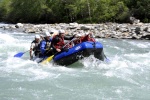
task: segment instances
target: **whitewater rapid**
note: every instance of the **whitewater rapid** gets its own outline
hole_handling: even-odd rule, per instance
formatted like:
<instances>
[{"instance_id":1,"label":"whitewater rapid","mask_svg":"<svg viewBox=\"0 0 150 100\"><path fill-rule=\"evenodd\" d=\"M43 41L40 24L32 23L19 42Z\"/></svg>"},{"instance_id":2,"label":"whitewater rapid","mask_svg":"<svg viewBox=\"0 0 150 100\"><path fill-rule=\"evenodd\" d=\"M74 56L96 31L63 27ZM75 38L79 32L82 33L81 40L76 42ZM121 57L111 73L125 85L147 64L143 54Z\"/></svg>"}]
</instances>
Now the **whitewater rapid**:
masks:
<instances>
[{"instance_id":1,"label":"whitewater rapid","mask_svg":"<svg viewBox=\"0 0 150 100\"><path fill-rule=\"evenodd\" d=\"M29 52L25 53L21 58L14 58L15 53L28 51L30 47L30 44L34 38L34 34L30 34L18 32L7 31L0 29L0 99L3 100L64 100L110 100L150 100L150 42L147 40L139 40L117 39L95 39L102 43L104 47L104 52L107 57L110 61L109 63L103 62L96 59L92 56L83 59L74 64L67 67L63 66L59 66L51 63L46 65L37 64L37 63L29 60Z\"/></svg>"}]
</instances>

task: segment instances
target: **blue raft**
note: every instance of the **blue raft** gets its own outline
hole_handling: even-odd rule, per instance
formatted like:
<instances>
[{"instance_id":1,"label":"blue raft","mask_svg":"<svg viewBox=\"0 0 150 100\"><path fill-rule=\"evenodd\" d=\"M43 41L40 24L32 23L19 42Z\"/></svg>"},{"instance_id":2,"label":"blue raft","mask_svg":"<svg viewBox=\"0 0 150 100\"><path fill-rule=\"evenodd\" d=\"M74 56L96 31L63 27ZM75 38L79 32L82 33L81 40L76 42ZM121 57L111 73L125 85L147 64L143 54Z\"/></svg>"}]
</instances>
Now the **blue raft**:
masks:
<instances>
[{"instance_id":1,"label":"blue raft","mask_svg":"<svg viewBox=\"0 0 150 100\"><path fill-rule=\"evenodd\" d=\"M94 55L94 57L100 60L104 61L103 45L99 42L94 42L86 41L88 42L83 42L79 44L78 44L71 48L66 51L64 51L60 53L55 55L53 59L54 63L58 64L59 65L63 65L67 66L76 62L81 59L85 57L89 57L90 55Z\"/></svg>"}]
</instances>

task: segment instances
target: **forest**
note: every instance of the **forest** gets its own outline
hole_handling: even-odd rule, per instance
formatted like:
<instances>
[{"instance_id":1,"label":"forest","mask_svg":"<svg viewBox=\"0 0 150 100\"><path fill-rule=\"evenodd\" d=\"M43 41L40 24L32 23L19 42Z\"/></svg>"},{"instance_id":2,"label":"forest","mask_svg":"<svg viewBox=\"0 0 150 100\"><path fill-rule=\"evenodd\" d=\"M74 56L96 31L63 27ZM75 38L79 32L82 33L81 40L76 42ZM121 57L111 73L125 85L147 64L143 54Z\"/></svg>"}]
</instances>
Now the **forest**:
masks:
<instances>
[{"instance_id":1,"label":"forest","mask_svg":"<svg viewBox=\"0 0 150 100\"><path fill-rule=\"evenodd\" d=\"M142 22L145 23L149 23L150 21L150 0L0 0L0 22L13 23L21 22L22 23L68 23L72 22L85 23L98 23L111 22L124 23L128 23L129 21L129 17L134 17L138 19Z\"/></svg>"}]
</instances>

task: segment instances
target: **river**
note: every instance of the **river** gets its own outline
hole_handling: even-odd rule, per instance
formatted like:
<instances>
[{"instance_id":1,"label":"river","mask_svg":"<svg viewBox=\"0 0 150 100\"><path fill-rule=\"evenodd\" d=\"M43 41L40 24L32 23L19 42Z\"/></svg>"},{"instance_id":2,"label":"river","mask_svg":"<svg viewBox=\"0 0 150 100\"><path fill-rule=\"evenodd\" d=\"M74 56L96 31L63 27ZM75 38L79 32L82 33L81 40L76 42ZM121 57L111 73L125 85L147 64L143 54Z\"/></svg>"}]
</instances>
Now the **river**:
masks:
<instances>
[{"instance_id":1,"label":"river","mask_svg":"<svg viewBox=\"0 0 150 100\"><path fill-rule=\"evenodd\" d=\"M150 41L146 40L107 39L95 39L102 43L104 47L104 52L107 57L111 61L108 63L99 61L92 56L79 61L76 63L67 67L63 66L59 66L51 63L46 65L37 64L37 63L29 60L29 52L25 53L21 58L16 58L12 57L19 52L24 52L29 50L31 41L35 38L33 34L27 34L19 32L15 32L5 31L0 28L0 100L149 100L150 98Z\"/></svg>"}]
</instances>

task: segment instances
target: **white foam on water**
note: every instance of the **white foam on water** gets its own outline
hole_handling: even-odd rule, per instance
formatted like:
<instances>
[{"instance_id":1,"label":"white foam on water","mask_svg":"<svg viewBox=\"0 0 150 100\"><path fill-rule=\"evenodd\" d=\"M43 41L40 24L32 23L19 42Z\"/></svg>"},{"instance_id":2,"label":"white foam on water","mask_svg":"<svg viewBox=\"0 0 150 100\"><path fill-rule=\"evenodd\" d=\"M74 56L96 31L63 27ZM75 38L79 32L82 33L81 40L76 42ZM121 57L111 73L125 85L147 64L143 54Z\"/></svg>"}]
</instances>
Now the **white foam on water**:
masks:
<instances>
[{"instance_id":1,"label":"white foam on water","mask_svg":"<svg viewBox=\"0 0 150 100\"><path fill-rule=\"evenodd\" d=\"M27 77L27 80L30 81L34 81L44 79L50 77L52 77L56 74L52 75L54 74L48 72L48 71L43 69L42 66L41 66L37 63L29 60L25 60L18 58L11 57L9 58L3 62L7 65L3 65L6 66L2 68L4 69L1 68L1 71L7 72L7 73L11 75L11 74L15 75L16 74L23 76L25 77L23 78ZM22 79L21 81L23 81Z\"/></svg>"},{"instance_id":2,"label":"white foam on water","mask_svg":"<svg viewBox=\"0 0 150 100\"><path fill-rule=\"evenodd\" d=\"M146 61L145 58L142 62L138 61L141 60L139 59L143 57L147 58L147 54L137 54L139 55L133 53L133 55L128 56L133 59L133 61L131 60L126 59L122 58L124 56L117 56L117 55L113 58L112 59L110 63L107 63L99 61L95 58L93 56L86 58L80 62L84 65L84 68L90 70L88 69L93 70L98 70L102 72L100 73L104 76L109 77L113 77L111 78L115 77L125 81L131 84L140 85L140 86L143 84L141 84L136 80L133 77L138 75L139 76L145 73L148 67L149 70L148 65L149 62L150 64L150 60L147 59ZM128 54L125 54L125 56L126 58ZM146 67L141 67L144 65ZM137 57L138 56L138 59ZM134 60L135 59L137 60Z\"/></svg>"},{"instance_id":3,"label":"white foam on water","mask_svg":"<svg viewBox=\"0 0 150 100\"><path fill-rule=\"evenodd\" d=\"M0 45L1 43L0 49L1 53L0 54L0 77L4 80L6 84L13 82L13 83L9 85L13 87L8 88L8 90L13 90L9 93L12 94L11 92L22 92L25 96L29 96L23 93L33 93L32 95L36 96L36 98L41 99L47 99L46 96L50 95L50 98L54 99L55 97L62 96L66 96L66 93L71 93L77 97L92 97L98 99L100 95L104 99L111 100L119 98L120 100L124 99L129 99L133 96L134 98L137 94L141 94L136 90L140 90L146 94L147 96L150 88L149 82L150 82L149 74L150 68L150 52L149 50L150 46L150 42L131 41L125 40L121 41L117 40L105 40L101 39L100 41L104 42L104 48L106 52L104 52L108 57L111 61L109 63L100 61L92 56L83 59L78 62L82 68L69 68L62 66L56 65L52 63L44 65L38 64L35 62L29 60L29 53L24 54L21 58L16 58L12 57L17 53L29 50L30 44L33 38L33 35L16 33L8 33L4 34L0 33ZM35 84L34 88L28 86L30 84ZM55 89L59 95L54 94ZM7 90L2 90L6 93L8 93ZM25 85L17 86L21 83ZM18 94L14 94L13 98L14 96L18 96ZM5 37L9 37L6 40ZM142 47L145 50L141 50ZM9 86L5 86L6 89ZM40 90L42 86L43 90ZM60 91L60 90L62 90L62 95ZM64 93L63 90L67 91ZM127 47L126 45L127 42ZM27 86L26 85L27 82Z\"/></svg>"},{"instance_id":4,"label":"white foam on water","mask_svg":"<svg viewBox=\"0 0 150 100\"><path fill-rule=\"evenodd\" d=\"M1 34L0 37L0 41L2 41L8 43L13 43L15 40L13 37L7 34Z\"/></svg>"},{"instance_id":5,"label":"white foam on water","mask_svg":"<svg viewBox=\"0 0 150 100\"><path fill-rule=\"evenodd\" d=\"M37 63L29 60L26 60L18 58L10 57L12 58L8 58L5 63L6 63L6 68L8 69L4 71L7 71L8 73L12 73L12 72L16 74L23 75L24 77L26 77L24 76L29 77L28 80L29 81L33 81L49 78L60 78L58 77L62 74L59 73L66 73L66 74L68 73L69 74L75 71L74 69L65 67L64 66L60 66L50 63L44 65L40 64Z\"/></svg>"},{"instance_id":6,"label":"white foam on water","mask_svg":"<svg viewBox=\"0 0 150 100\"><path fill-rule=\"evenodd\" d=\"M150 47L150 43L148 42L143 43L145 44L141 43L138 43L134 41L130 42L127 42L134 46L141 48L146 48Z\"/></svg>"},{"instance_id":7,"label":"white foam on water","mask_svg":"<svg viewBox=\"0 0 150 100\"><path fill-rule=\"evenodd\" d=\"M26 42L26 40L20 40L16 39L10 35L8 34L1 34L0 38L0 42L1 46L0 47L0 51L6 52L11 51L13 53L17 53L22 51L23 52L27 50L29 50L30 46L29 42Z\"/></svg>"},{"instance_id":8,"label":"white foam on water","mask_svg":"<svg viewBox=\"0 0 150 100\"><path fill-rule=\"evenodd\" d=\"M150 57L150 52L146 53L138 54L132 53L128 54L124 54L124 57L126 57L130 59L132 61L134 62L132 63L137 63L135 64L143 66L148 66L150 63L150 59L149 61Z\"/></svg>"},{"instance_id":9,"label":"white foam on water","mask_svg":"<svg viewBox=\"0 0 150 100\"><path fill-rule=\"evenodd\" d=\"M30 75L31 78L28 79L30 81L34 81L43 79L53 77L55 76L55 74L48 72L42 69L36 68L30 67L32 68L28 68L27 70ZM33 77L31 77L31 76L32 76Z\"/></svg>"}]
</instances>

